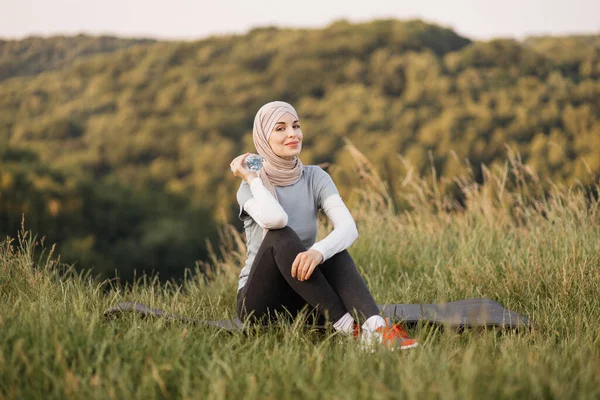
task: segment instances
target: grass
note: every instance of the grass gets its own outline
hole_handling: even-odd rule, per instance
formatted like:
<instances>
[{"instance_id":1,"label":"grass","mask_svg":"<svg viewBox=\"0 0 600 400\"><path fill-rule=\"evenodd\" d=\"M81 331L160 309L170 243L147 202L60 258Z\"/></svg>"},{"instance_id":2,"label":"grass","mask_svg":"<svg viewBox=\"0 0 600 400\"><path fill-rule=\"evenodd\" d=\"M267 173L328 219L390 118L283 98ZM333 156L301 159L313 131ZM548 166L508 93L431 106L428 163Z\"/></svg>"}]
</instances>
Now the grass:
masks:
<instances>
[{"instance_id":1,"label":"grass","mask_svg":"<svg viewBox=\"0 0 600 400\"><path fill-rule=\"evenodd\" d=\"M339 340L338 334L309 332L296 325L273 325L265 332L250 332L247 336L130 315L118 320L103 321L102 311L120 301L136 301L194 318L212 319L233 318L237 275L245 257L243 239L231 226L223 230L220 245L223 255L200 264L181 286L141 277L134 285L122 286L116 281L98 282L61 264L51 250L33 251L44 246L27 232L0 245L0 399L57 398L115 399L192 398L271 398L467 399L492 398L600 398L600 204L580 189L555 186L541 197L535 175L513 157L505 167L487 171L485 183L479 186L467 177L455 180L466 199L460 206L443 198L430 178L405 178L407 212L396 212L384 186L366 160L350 145L357 162L357 173L365 175L365 190L357 192L361 200L352 208L361 236L349 250L378 303L398 302L409 303L446 301L475 297L489 297L535 321L535 331L522 333L483 330L458 333L432 326L421 326L410 331L425 345L421 349L398 353L381 350L373 354L362 353L357 343ZM332 227L322 220L320 238Z\"/></svg>"}]
</instances>

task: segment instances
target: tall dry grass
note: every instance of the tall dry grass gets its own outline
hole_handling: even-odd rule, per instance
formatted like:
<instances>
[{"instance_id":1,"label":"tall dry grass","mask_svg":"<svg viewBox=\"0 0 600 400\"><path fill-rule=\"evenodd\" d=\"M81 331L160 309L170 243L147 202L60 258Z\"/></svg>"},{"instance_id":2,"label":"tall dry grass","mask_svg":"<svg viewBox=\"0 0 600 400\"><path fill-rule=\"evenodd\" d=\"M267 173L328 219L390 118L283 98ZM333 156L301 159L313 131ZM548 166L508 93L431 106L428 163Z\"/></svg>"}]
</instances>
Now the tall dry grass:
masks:
<instances>
[{"instance_id":1,"label":"tall dry grass","mask_svg":"<svg viewBox=\"0 0 600 400\"><path fill-rule=\"evenodd\" d=\"M141 319L133 315L105 322L101 311L120 301L137 301L195 318L233 318L237 276L245 257L244 237L232 226L224 227L209 260L198 264L181 286L142 276L131 285L122 285L116 280L98 282L61 264L51 250L40 252L41 241L24 231L19 237L3 241L0 250L0 398L216 398L362 398L377 399L400 398L600 398L600 232L599 203L588 188L552 185L550 191L541 192L540 178L511 152L504 166L484 169L484 181L478 184L469 175L454 178L464 201L456 202L440 193L441 180L433 170L428 177L417 176L407 163L407 174L402 179L405 209L400 210L372 165L350 142L347 146L366 185L357 189L359 201L350 205L361 236L349 250L378 303L400 302L413 303L489 297L533 319L537 329L526 333L486 331L467 331L460 334L424 324L411 331L425 345L420 350L403 353L380 352L365 355L353 341L339 343L337 334L316 335L300 328L300 324L271 327L266 333L228 334L208 328ZM320 238L332 227L322 219Z\"/></svg>"}]
</instances>

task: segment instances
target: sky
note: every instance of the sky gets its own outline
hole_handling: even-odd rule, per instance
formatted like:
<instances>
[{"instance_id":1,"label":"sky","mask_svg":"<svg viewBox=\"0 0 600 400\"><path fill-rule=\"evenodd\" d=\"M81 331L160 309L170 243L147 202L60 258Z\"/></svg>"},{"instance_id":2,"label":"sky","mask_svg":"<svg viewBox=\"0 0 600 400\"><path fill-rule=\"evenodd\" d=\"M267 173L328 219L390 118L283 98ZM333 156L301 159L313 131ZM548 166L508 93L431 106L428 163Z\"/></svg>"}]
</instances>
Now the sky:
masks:
<instances>
[{"instance_id":1,"label":"sky","mask_svg":"<svg viewBox=\"0 0 600 400\"><path fill-rule=\"evenodd\" d=\"M523 38L530 35L561 35L579 33L600 34L600 0L412 0L312 0L290 1L256 0L166 0L0 0L0 38L16 39L32 35L46 36L83 33L96 35L105 34L127 37L143 37L192 40L220 34L242 34L255 27L268 26L320 28L340 19L359 22L382 18L409 19L417 18L451 28L463 36L478 40L502 37Z\"/></svg>"}]
</instances>

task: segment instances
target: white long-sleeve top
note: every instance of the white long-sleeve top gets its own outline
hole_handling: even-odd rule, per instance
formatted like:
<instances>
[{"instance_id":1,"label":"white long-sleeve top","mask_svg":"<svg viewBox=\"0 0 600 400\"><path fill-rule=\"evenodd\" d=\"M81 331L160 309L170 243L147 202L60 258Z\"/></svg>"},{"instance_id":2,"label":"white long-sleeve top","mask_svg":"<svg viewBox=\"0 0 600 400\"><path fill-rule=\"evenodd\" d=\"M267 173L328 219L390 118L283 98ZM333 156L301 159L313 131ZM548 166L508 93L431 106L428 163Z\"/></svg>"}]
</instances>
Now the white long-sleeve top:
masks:
<instances>
[{"instance_id":1,"label":"white long-sleeve top","mask_svg":"<svg viewBox=\"0 0 600 400\"><path fill-rule=\"evenodd\" d=\"M354 219L339 194L332 194L324 200L321 208L332 222L334 228L327 236L309 248L317 251L323 255L323 262L339 252L349 247L358 237L358 233ZM285 227L288 222L288 215L279 203L273 196L264 186L260 178L254 178L249 185L253 196L244 203L243 207L259 226L266 229L279 229Z\"/></svg>"}]
</instances>

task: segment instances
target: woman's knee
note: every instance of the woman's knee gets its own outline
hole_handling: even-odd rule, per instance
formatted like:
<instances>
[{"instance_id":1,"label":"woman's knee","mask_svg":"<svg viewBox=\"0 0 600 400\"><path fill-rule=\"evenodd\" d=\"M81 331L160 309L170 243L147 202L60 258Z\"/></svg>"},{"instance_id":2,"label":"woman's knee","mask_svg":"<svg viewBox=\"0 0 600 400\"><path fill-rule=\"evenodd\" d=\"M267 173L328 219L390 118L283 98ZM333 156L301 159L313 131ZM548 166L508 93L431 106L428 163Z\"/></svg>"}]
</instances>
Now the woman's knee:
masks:
<instances>
[{"instance_id":1,"label":"woman's knee","mask_svg":"<svg viewBox=\"0 0 600 400\"><path fill-rule=\"evenodd\" d=\"M285 227L278 229L269 230L265 237L265 241L268 237L269 240L284 246L287 246L291 244L298 243L302 245L302 241L294 230L290 226L285 226Z\"/></svg>"},{"instance_id":2,"label":"woman's knee","mask_svg":"<svg viewBox=\"0 0 600 400\"><path fill-rule=\"evenodd\" d=\"M297 236L297 235L293 229L287 225L285 227L277 229L270 229L267 233L267 235L276 236L288 236L293 234Z\"/></svg>"}]
</instances>

